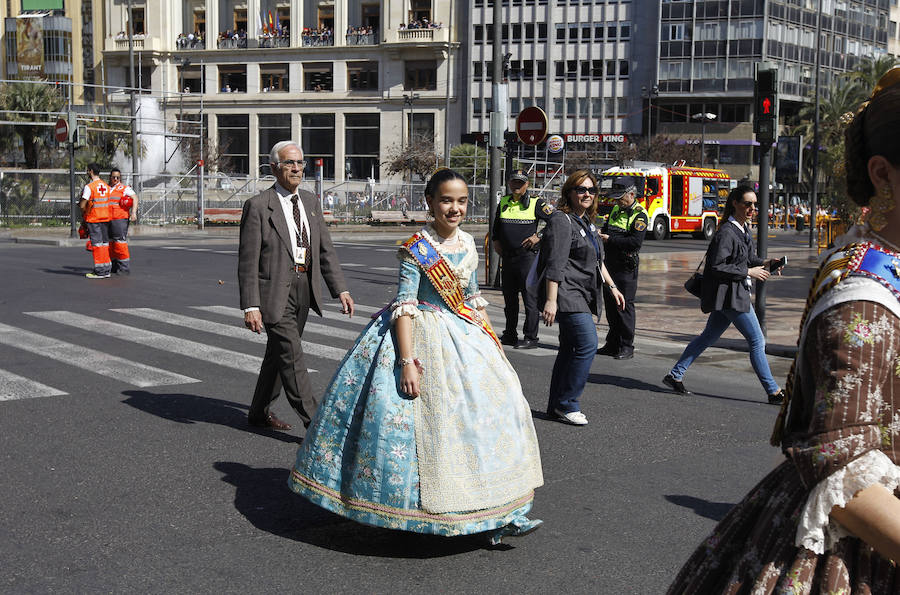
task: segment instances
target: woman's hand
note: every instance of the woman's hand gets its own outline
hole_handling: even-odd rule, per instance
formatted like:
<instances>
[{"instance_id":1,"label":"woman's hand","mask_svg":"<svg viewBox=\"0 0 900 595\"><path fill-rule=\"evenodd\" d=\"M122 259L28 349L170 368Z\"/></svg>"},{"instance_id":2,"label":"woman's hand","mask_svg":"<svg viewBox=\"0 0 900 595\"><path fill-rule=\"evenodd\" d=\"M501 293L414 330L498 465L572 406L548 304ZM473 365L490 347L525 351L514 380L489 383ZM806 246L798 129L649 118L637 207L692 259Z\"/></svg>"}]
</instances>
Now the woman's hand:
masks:
<instances>
[{"instance_id":1,"label":"woman's hand","mask_svg":"<svg viewBox=\"0 0 900 595\"><path fill-rule=\"evenodd\" d=\"M770 276L770 272L763 266L756 266L758 267L753 267L748 270L748 274L750 277L759 281L766 281Z\"/></svg>"},{"instance_id":2,"label":"woman's hand","mask_svg":"<svg viewBox=\"0 0 900 595\"><path fill-rule=\"evenodd\" d=\"M552 326L554 322L557 312L558 306L556 300L552 300L548 299L545 303L541 316L546 326Z\"/></svg>"},{"instance_id":3,"label":"woman's hand","mask_svg":"<svg viewBox=\"0 0 900 595\"><path fill-rule=\"evenodd\" d=\"M616 303L618 311L624 311L626 301L623 294L616 288L611 288L611 294Z\"/></svg>"},{"instance_id":4,"label":"woman's hand","mask_svg":"<svg viewBox=\"0 0 900 595\"><path fill-rule=\"evenodd\" d=\"M401 372L401 376L400 387L403 392L413 398L419 397L420 393L420 372L415 362L402 367Z\"/></svg>"}]
</instances>

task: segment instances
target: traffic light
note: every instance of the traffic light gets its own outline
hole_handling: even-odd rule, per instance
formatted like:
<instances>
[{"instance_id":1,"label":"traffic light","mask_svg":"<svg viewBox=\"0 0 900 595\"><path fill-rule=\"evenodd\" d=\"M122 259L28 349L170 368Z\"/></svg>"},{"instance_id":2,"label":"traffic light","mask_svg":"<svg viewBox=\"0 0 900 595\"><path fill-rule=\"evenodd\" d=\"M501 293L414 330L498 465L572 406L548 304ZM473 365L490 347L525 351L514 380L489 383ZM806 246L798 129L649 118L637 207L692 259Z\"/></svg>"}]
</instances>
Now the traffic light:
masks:
<instances>
[{"instance_id":1,"label":"traffic light","mask_svg":"<svg viewBox=\"0 0 900 595\"><path fill-rule=\"evenodd\" d=\"M778 113L777 80L777 66L767 62L760 62L757 67L757 71L754 100L755 117L754 122L754 130L760 143L766 142L770 144L775 141L777 131Z\"/></svg>"}]
</instances>

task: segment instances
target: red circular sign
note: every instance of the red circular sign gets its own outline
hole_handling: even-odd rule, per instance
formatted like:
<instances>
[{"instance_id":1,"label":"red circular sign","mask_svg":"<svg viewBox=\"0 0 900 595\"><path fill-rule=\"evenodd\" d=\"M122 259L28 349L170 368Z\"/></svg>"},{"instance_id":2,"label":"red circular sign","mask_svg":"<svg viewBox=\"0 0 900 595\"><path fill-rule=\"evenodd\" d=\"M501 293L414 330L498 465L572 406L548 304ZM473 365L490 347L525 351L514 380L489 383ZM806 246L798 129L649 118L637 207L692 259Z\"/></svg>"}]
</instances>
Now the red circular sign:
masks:
<instances>
[{"instance_id":1,"label":"red circular sign","mask_svg":"<svg viewBox=\"0 0 900 595\"><path fill-rule=\"evenodd\" d=\"M546 138L548 130L548 117L541 108L534 106L526 108L519 113L516 120L516 132L519 139L524 143L528 145L538 145Z\"/></svg>"},{"instance_id":2,"label":"red circular sign","mask_svg":"<svg viewBox=\"0 0 900 595\"><path fill-rule=\"evenodd\" d=\"M200 167L204 167L205 163L206 162L202 159L200 159L197 161L197 165Z\"/></svg>"},{"instance_id":3,"label":"red circular sign","mask_svg":"<svg viewBox=\"0 0 900 595\"><path fill-rule=\"evenodd\" d=\"M58 142L65 142L68 138L68 124L66 120L61 118L57 120L55 127L55 137Z\"/></svg>"},{"instance_id":4,"label":"red circular sign","mask_svg":"<svg viewBox=\"0 0 900 595\"><path fill-rule=\"evenodd\" d=\"M315 166L318 167L322 167L323 165L323 159L319 158L315 159Z\"/></svg>"}]
</instances>

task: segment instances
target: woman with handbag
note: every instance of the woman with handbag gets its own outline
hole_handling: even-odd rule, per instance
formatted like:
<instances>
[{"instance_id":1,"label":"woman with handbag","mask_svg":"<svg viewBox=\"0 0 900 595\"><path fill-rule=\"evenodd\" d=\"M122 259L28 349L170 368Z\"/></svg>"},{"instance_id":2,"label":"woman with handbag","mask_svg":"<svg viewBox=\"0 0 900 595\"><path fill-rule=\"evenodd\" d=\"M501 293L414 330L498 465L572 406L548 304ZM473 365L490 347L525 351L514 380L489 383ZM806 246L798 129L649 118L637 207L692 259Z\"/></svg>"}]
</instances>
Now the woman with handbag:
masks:
<instances>
[{"instance_id":1,"label":"woman with handbag","mask_svg":"<svg viewBox=\"0 0 900 595\"><path fill-rule=\"evenodd\" d=\"M766 393L769 404L781 404L784 394L772 376L765 353L765 339L751 303L751 279L764 282L770 277L769 269L778 259L763 260L757 257L749 230L749 223L757 207L757 198L753 189L745 185L739 185L730 192L717 232L707 249L701 287L701 311L710 314L704 331L689 343L676 363L663 380L664 384L681 394L690 394L683 383L683 378L689 366L733 324L749 343L751 364Z\"/></svg>"},{"instance_id":2,"label":"woman with handbag","mask_svg":"<svg viewBox=\"0 0 900 595\"><path fill-rule=\"evenodd\" d=\"M473 236L459 229L468 207L468 188L461 174L444 168L433 175L424 189L433 222L404 242L398 253L400 264L397 297L366 327L335 373L299 449L289 481L290 489L326 509L360 523L413 532L450 536L483 533L495 544L504 536L525 534L537 528L541 521L527 519L536 488L543 484L539 450L529 404L523 396L520 382L490 324L477 283L478 253Z\"/></svg>"},{"instance_id":3,"label":"woman with handbag","mask_svg":"<svg viewBox=\"0 0 900 595\"><path fill-rule=\"evenodd\" d=\"M900 277L900 109L900 65L881 78L872 95L853 118L845 133L845 167L849 197L858 205L871 208L867 223L853 228L824 259L815 276L800 325L799 350L786 386L786 397L770 442L780 447L786 458L735 506L688 560L669 589L669 594L720 593L896 593L900 580L900 489Z\"/></svg>"},{"instance_id":4,"label":"woman with handbag","mask_svg":"<svg viewBox=\"0 0 900 595\"><path fill-rule=\"evenodd\" d=\"M571 174L562 187L559 209L550 218L542 240L543 246L537 264L538 304L544 304L541 316L546 325L550 326L557 320L560 325L558 354L554 364L550 386L547 413L560 421L573 425L585 425L589 422L580 409L580 401L598 345L597 333L593 316L599 316L602 300L599 284L601 280L609 285L612 295L619 310L624 309L625 299L615 286L603 262L603 245L594 222L598 207L596 178L587 170L578 170Z\"/></svg>"}]
</instances>

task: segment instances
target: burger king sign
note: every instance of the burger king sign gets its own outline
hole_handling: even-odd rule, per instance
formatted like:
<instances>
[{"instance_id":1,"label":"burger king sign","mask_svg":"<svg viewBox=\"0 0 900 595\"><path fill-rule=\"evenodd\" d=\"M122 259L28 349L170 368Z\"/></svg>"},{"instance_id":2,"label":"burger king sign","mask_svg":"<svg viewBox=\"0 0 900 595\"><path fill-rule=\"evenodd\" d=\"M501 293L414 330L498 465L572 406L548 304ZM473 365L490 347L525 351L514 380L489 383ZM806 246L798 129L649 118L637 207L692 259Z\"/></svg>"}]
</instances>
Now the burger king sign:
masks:
<instances>
[{"instance_id":1,"label":"burger king sign","mask_svg":"<svg viewBox=\"0 0 900 595\"><path fill-rule=\"evenodd\" d=\"M564 142L563 138L559 135L551 135L547 140L547 148L549 152L554 153L558 153L562 150L564 146Z\"/></svg>"}]
</instances>

